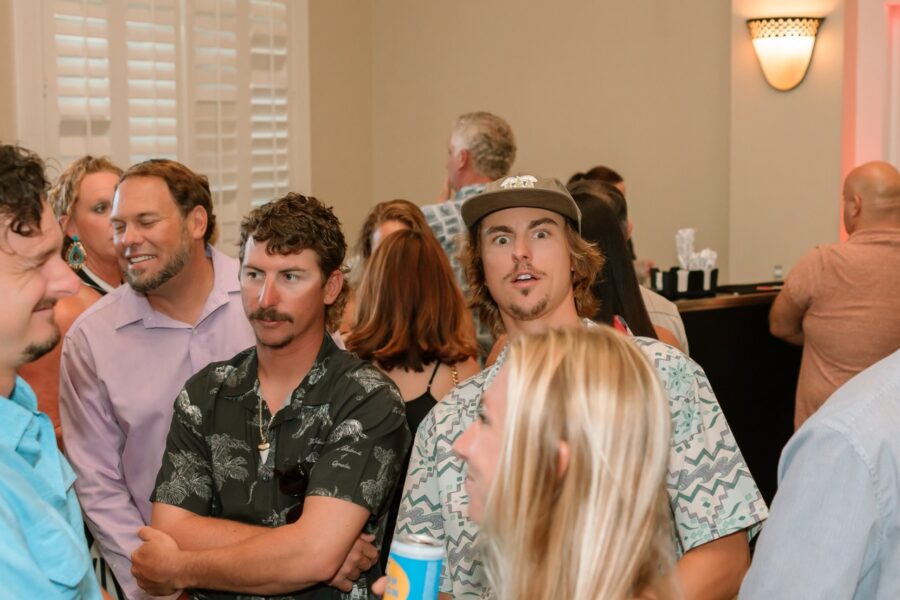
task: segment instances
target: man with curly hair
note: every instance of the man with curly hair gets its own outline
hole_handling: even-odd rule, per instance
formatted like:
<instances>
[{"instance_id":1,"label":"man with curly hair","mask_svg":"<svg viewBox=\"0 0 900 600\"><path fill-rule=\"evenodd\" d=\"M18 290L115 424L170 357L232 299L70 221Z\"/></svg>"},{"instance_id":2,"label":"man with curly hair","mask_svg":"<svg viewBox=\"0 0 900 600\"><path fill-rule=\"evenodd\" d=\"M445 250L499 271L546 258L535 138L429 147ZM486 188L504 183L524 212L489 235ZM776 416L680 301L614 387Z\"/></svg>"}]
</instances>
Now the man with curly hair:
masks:
<instances>
[{"instance_id":1,"label":"man with curly hair","mask_svg":"<svg viewBox=\"0 0 900 600\"><path fill-rule=\"evenodd\" d=\"M473 306L482 321L490 326L495 334L505 333L510 337L562 327L598 326L587 319L597 309L590 289L603 263L599 252L579 236L581 216L575 201L559 181L527 175L503 177L463 204L461 214L469 231L465 259ZM749 563L748 533L754 533L768 512L701 368L680 352L651 338L631 337L655 367L670 399L673 435L667 482L679 576L686 598L733 598ZM414 443L395 534L427 534L444 541L447 549L440 590L453 598L482 598L487 591L484 569L476 551L477 526L469 519L465 464L451 451L455 441L479 415L482 395L503 367L508 352L504 349L491 367L457 386L437 405L419 427Z\"/></svg>"},{"instance_id":2,"label":"man with curly hair","mask_svg":"<svg viewBox=\"0 0 900 600\"><path fill-rule=\"evenodd\" d=\"M65 337L60 366L60 408L65 448L78 477L76 487L89 528L128 599L148 598L131 575L130 554L141 544L136 532L151 521L150 495L161 460L172 412L172 402L187 379L210 362L224 359L253 344L253 336L241 309L237 262L209 245L216 224L207 178L172 160L151 160L129 167L118 184L111 212L113 241L126 282L97 301L76 320Z\"/></svg>"},{"instance_id":3,"label":"man with curly hair","mask_svg":"<svg viewBox=\"0 0 900 600\"><path fill-rule=\"evenodd\" d=\"M342 268L346 246L337 217L315 198L291 194L252 211L241 223L240 280L243 308L255 334L256 344L228 360L211 364L189 380L179 396L154 494L152 526L139 533L146 543L133 554L134 571L141 585L151 593L164 594L180 588L200 590L205 599L287 594L296 599L368 598L369 586L380 574L376 551L354 551L382 538L389 506L410 439L402 398L390 379L370 364L337 347L327 332L335 329L347 295Z\"/></svg>"},{"instance_id":4,"label":"man with curly hair","mask_svg":"<svg viewBox=\"0 0 900 600\"><path fill-rule=\"evenodd\" d=\"M52 350L60 340L60 331L54 320L53 307L59 299L76 294L80 282L61 257L62 234L46 198L48 187L41 158L17 146L0 145L0 290L0 409L0 540L0 580L5 598L100 598L100 592L89 557L80 510L73 486L75 475L66 459L58 452L51 418L37 410L37 400L30 386L15 373L17 369Z\"/></svg>"}]
</instances>

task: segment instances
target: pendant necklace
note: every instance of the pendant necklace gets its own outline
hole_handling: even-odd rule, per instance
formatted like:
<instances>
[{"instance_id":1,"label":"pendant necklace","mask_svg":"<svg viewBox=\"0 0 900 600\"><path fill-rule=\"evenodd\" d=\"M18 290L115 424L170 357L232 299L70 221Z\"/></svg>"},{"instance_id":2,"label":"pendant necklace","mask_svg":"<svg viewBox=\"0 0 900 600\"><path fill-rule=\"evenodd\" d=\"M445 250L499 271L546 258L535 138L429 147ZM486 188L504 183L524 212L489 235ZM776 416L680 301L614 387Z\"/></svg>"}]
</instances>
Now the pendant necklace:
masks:
<instances>
[{"instance_id":1,"label":"pendant necklace","mask_svg":"<svg viewBox=\"0 0 900 600\"><path fill-rule=\"evenodd\" d=\"M263 426L262 405L263 401L261 394L258 398L259 421L258 421L260 440L258 447L261 463L265 464L268 457L270 445L268 438L268 434L274 415L271 416L264 430Z\"/></svg>"}]
</instances>

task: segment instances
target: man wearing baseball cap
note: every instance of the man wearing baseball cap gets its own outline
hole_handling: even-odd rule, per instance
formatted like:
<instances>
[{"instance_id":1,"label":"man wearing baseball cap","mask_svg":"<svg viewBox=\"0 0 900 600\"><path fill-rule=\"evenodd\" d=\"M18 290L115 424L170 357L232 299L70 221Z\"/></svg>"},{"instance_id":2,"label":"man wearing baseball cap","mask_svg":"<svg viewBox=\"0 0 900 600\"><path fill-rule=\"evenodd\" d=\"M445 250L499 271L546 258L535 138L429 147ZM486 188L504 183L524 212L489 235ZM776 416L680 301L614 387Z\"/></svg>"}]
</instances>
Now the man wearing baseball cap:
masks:
<instances>
[{"instance_id":1,"label":"man wearing baseball cap","mask_svg":"<svg viewBox=\"0 0 900 600\"><path fill-rule=\"evenodd\" d=\"M509 176L488 184L483 193L464 202L461 212L469 233L465 259L473 307L496 334L505 332L509 337L567 326L599 326L588 319L597 307L590 289L603 263L598 251L579 236L581 212L560 181L528 175ZM633 340L655 367L670 398L673 438L667 483L678 563L678 574L686 598L733 598L750 561L748 541L768 512L702 369L679 351L652 339L634 336ZM445 541L447 550L440 590L454 598L480 598L486 593L487 582L476 548L477 526L468 517L465 464L451 451L454 442L478 416L483 392L501 369L508 353L504 349L491 367L453 389L422 422L415 440L395 534L423 533Z\"/></svg>"}]
</instances>

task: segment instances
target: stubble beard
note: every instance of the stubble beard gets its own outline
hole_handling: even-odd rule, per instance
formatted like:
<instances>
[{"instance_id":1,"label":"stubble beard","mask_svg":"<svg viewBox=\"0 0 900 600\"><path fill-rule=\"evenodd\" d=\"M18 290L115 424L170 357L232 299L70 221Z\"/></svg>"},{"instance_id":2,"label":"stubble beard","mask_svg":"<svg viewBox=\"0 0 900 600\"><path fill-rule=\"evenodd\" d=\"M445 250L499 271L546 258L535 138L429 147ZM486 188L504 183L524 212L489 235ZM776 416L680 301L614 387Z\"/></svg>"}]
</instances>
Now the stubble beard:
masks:
<instances>
[{"instance_id":1,"label":"stubble beard","mask_svg":"<svg viewBox=\"0 0 900 600\"><path fill-rule=\"evenodd\" d=\"M277 342L266 342L261 339L258 333L256 333L256 340L259 345L268 349L274 350L278 350L282 349L286 347L292 343L296 337L294 334L290 334L283 339Z\"/></svg>"},{"instance_id":2,"label":"stubble beard","mask_svg":"<svg viewBox=\"0 0 900 600\"><path fill-rule=\"evenodd\" d=\"M146 279L142 280L132 274L129 270L125 269L125 279L135 292L144 294L158 288L181 272L188 262L191 253L190 242L186 235L183 235L180 249L157 274Z\"/></svg>"},{"instance_id":3,"label":"stubble beard","mask_svg":"<svg viewBox=\"0 0 900 600\"><path fill-rule=\"evenodd\" d=\"M23 350L23 365L35 361L48 353L54 349L60 341L61 337L61 332L54 322L54 330L49 338L41 342L36 342L29 345Z\"/></svg>"},{"instance_id":4,"label":"stubble beard","mask_svg":"<svg viewBox=\"0 0 900 600\"><path fill-rule=\"evenodd\" d=\"M539 301L529 309L521 307L514 303L511 303L508 308L509 314L518 321L530 321L542 315L546 310L549 303L549 299L545 297Z\"/></svg>"}]
</instances>

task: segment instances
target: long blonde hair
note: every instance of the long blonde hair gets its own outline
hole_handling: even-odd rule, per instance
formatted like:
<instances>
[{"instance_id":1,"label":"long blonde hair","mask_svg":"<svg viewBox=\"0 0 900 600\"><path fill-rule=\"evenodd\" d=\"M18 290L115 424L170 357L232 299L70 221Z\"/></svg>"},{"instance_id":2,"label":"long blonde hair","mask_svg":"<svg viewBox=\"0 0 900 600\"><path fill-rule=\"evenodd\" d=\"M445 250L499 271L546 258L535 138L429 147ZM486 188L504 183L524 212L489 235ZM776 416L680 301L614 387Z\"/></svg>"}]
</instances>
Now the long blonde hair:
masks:
<instances>
[{"instance_id":1,"label":"long blonde hair","mask_svg":"<svg viewBox=\"0 0 900 600\"><path fill-rule=\"evenodd\" d=\"M633 597L648 585L657 584L659 597L670 598L677 592L659 584L661 575L674 565L670 522L664 485L670 446L670 414L667 401L651 364L626 337L608 327L581 329L564 329L520 337L512 342L505 428L496 475L488 495L480 539L491 586L497 598L616 600ZM562 440L570 447L567 468L559 474L559 448Z\"/></svg>"}]
</instances>

